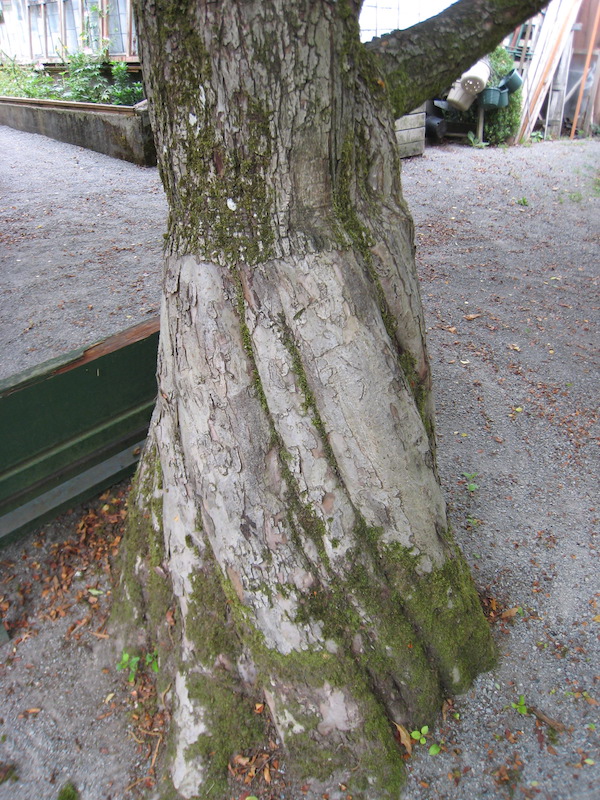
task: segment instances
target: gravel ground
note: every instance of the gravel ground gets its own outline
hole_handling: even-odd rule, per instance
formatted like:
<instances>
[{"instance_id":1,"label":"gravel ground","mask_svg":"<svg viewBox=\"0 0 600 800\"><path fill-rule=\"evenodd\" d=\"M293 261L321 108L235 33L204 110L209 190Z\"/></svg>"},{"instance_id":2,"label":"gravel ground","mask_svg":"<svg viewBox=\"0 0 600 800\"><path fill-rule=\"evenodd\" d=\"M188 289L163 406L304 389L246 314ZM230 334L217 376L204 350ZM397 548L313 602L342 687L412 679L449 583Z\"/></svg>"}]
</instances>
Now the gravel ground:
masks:
<instances>
[{"instance_id":1,"label":"gravel ground","mask_svg":"<svg viewBox=\"0 0 600 800\"><path fill-rule=\"evenodd\" d=\"M438 408L439 467L455 532L480 588L501 654L498 667L446 709L446 721L432 722L427 745L414 745L405 800L541 797L545 800L591 800L599 796L600 584L598 577L598 273L600 233L600 140L587 140L490 150L444 145L403 163L404 189L414 217ZM125 788L145 775L156 750L129 713L136 698L115 668L115 652L104 626L110 602L109 556L93 531L106 529L110 548L117 548L124 487L117 487L89 507L76 509L26 540L0 551L0 604L13 640L0 648L0 769L12 764L20 779L0 784L0 800L55 800L60 786L72 779L84 800L145 796L142 782L129 793ZM101 155L0 127L0 142L10 157L1 162L3 269L9 278L2 295L3 375L138 322L157 302L165 208L156 172L113 161ZM101 222L90 223L87 212L73 228L72 217L91 203L102 212ZM85 272L74 279L65 274L87 259ZM440 754L428 755L432 743L441 744ZM52 220L38 216L48 208Z\"/></svg>"},{"instance_id":2,"label":"gravel ground","mask_svg":"<svg viewBox=\"0 0 600 800\"><path fill-rule=\"evenodd\" d=\"M2 278L0 294L0 379L116 333L158 312L162 244L166 218L166 204L157 169L145 168L67 144L0 126L0 267Z\"/></svg>"},{"instance_id":3,"label":"gravel ground","mask_svg":"<svg viewBox=\"0 0 600 800\"><path fill-rule=\"evenodd\" d=\"M599 372L600 140L587 140L488 150L454 146L427 149L425 157L404 163L404 191L416 221L419 268L427 317L438 413L439 465L456 535L492 612L501 658L497 669L479 678L473 690L457 700L444 725L437 725L430 741L443 742L445 750L433 757L419 744L409 764L410 778L406 797L415 800L514 797L591 800L600 796L599 748L600 648L598 429ZM520 714L513 707L521 696L542 715Z\"/></svg>"}]
</instances>

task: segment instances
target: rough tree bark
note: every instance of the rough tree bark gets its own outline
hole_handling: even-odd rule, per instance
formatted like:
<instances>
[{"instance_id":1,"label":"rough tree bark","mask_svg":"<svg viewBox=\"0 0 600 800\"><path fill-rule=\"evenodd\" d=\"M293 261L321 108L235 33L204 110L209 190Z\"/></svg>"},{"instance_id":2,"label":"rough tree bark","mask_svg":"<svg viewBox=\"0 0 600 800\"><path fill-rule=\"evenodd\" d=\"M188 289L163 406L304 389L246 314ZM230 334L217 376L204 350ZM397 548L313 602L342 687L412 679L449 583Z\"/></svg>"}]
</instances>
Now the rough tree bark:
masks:
<instances>
[{"instance_id":1,"label":"rough tree bark","mask_svg":"<svg viewBox=\"0 0 600 800\"><path fill-rule=\"evenodd\" d=\"M252 705L264 698L286 755L288 774L336 797L339 782L349 786L354 797L397 797L404 773L390 723L420 725L432 721L445 695L465 690L477 673L492 666L495 652L469 573L452 541L436 472L433 409L422 313L414 262L413 225L404 202L386 75L358 39L358 3L350 0L136 0L141 51L162 177L169 203L159 361L159 397L132 499L118 607L160 653L163 686L172 682L169 769L175 792L184 797L225 797L228 759L260 742L264 733ZM429 40L413 30L410 74L418 85L417 58L430 50ZM516 4L487 0L489 8ZM409 106L423 94L411 89ZM455 65L439 83L456 77Z\"/></svg>"}]
</instances>

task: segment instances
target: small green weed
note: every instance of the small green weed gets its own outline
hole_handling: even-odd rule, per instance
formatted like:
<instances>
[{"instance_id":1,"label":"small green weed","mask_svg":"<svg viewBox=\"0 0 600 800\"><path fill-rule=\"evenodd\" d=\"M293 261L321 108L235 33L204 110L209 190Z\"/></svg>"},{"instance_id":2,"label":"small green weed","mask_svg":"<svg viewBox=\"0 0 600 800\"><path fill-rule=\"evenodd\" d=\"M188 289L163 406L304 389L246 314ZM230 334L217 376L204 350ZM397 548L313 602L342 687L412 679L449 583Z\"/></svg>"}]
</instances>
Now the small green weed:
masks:
<instances>
[{"instance_id":1,"label":"small green weed","mask_svg":"<svg viewBox=\"0 0 600 800\"><path fill-rule=\"evenodd\" d=\"M116 667L119 670L129 670L128 680L130 683L134 682L136 677L140 659L140 656L135 656L123 651L121 658Z\"/></svg>"},{"instance_id":2,"label":"small green weed","mask_svg":"<svg viewBox=\"0 0 600 800\"><path fill-rule=\"evenodd\" d=\"M516 710L518 714L527 715L529 712L525 700L524 695L519 695L518 703L511 703L511 707Z\"/></svg>"},{"instance_id":3,"label":"small green weed","mask_svg":"<svg viewBox=\"0 0 600 800\"><path fill-rule=\"evenodd\" d=\"M145 663L148 668L149 666L151 670L156 673L159 671L158 658L158 653L156 650L151 653L147 653L145 656Z\"/></svg>"},{"instance_id":4,"label":"small green weed","mask_svg":"<svg viewBox=\"0 0 600 800\"><path fill-rule=\"evenodd\" d=\"M144 654L143 661L141 655L132 655L124 650L119 661L116 666L117 670L125 670L129 671L128 678L129 683L134 683L141 665L143 665L156 673L159 672L158 653L155 649L153 652Z\"/></svg>"},{"instance_id":5,"label":"small green weed","mask_svg":"<svg viewBox=\"0 0 600 800\"><path fill-rule=\"evenodd\" d=\"M411 738L421 744L426 744L428 733L429 735L429 727L426 725L419 730L415 730L410 733ZM431 755L437 755L441 751L442 747L441 743L435 743L435 742L429 746L428 753Z\"/></svg>"},{"instance_id":6,"label":"small green weed","mask_svg":"<svg viewBox=\"0 0 600 800\"><path fill-rule=\"evenodd\" d=\"M541 130L537 130L532 132L530 137L532 142L540 142L544 140L544 134Z\"/></svg>"},{"instance_id":7,"label":"small green weed","mask_svg":"<svg viewBox=\"0 0 600 800\"><path fill-rule=\"evenodd\" d=\"M516 200L517 204L518 204L525 207L528 206L529 206L529 202L527 198L526 197L522 197Z\"/></svg>"},{"instance_id":8,"label":"small green weed","mask_svg":"<svg viewBox=\"0 0 600 800\"><path fill-rule=\"evenodd\" d=\"M421 744L426 744L426 737L429 732L429 727L426 725L419 730L415 730L411 732L411 738L417 741Z\"/></svg>"},{"instance_id":9,"label":"small green weed","mask_svg":"<svg viewBox=\"0 0 600 800\"><path fill-rule=\"evenodd\" d=\"M59 792L57 796L57 800L79 800L80 796L78 791L73 784L74 783L69 782L62 787Z\"/></svg>"},{"instance_id":10,"label":"small green weed","mask_svg":"<svg viewBox=\"0 0 600 800\"><path fill-rule=\"evenodd\" d=\"M467 136L470 146L481 149L489 146L489 142L481 141L472 131L468 131Z\"/></svg>"},{"instance_id":11,"label":"small green weed","mask_svg":"<svg viewBox=\"0 0 600 800\"><path fill-rule=\"evenodd\" d=\"M578 203L582 202L583 198L583 194L579 191L575 191L577 192L573 192L569 193L569 199L573 202Z\"/></svg>"},{"instance_id":12,"label":"small green weed","mask_svg":"<svg viewBox=\"0 0 600 800\"><path fill-rule=\"evenodd\" d=\"M479 484L475 483L475 479L478 475L478 473L471 473L463 472L462 475L467 480L466 486L467 490L471 493L473 493L479 489Z\"/></svg>"}]
</instances>

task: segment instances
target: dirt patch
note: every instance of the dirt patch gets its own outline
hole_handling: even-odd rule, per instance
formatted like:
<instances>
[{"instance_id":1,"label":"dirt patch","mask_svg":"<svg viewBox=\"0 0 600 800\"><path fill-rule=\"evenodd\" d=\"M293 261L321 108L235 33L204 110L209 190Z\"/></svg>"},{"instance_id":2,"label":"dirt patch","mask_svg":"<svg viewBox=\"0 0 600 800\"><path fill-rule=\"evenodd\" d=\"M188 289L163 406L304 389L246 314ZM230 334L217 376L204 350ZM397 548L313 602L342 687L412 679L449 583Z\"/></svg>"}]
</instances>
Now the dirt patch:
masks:
<instances>
[{"instance_id":1,"label":"dirt patch","mask_svg":"<svg viewBox=\"0 0 600 800\"><path fill-rule=\"evenodd\" d=\"M472 569L502 655L498 669L479 678L471 691L446 707L444 721L431 721L426 745L414 745L405 797L411 800L524 797L563 800L596 798L599 783L600 626L598 464L598 245L600 241L600 140L589 140L490 150L443 145L403 164L404 192L415 217L419 265L436 390L439 468L455 533ZM110 604L110 550L97 560L98 545L86 550L78 539L91 524L116 548L124 499L119 486L90 506L64 516L25 541L0 552L0 598L13 641L0 647L0 781L11 767L19 780L0 783L0 800L55 800L61 785L72 780L84 800L153 796L144 784L159 738L142 735L140 729L160 731L161 720L143 718L117 660L104 620ZM40 185L60 181L65 231L71 209L82 205L87 183L62 181L64 162L85 158L110 186L114 171L140 169L65 145L0 128L0 141L7 134L16 157L46 170ZM62 336L66 326L81 334L68 348L102 337L92 314L80 328L53 313L44 321L37 295L14 282L7 303L24 320L35 312L41 342ZM148 253L148 295L158 300L159 243L164 224L164 199L157 189L136 197L141 221L157 220L139 254ZM24 223L17 207L2 232L11 239L11 253L37 275L65 241L16 235ZM94 253L126 252L132 238L130 210L114 203L93 237ZM136 289L125 298L110 291L97 292L84 280L82 292L93 292L98 317L126 326L145 312ZM29 360L42 350L19 349L35 329L17 331L9 346ZM67 305L66 287L48 278L44 298L57 286ZM15 206L26 197L13 186ZM436 756L427 753L434 742L442 748ZM57 561L70 549L73 562Z\"/></svg>"}]
</instances>

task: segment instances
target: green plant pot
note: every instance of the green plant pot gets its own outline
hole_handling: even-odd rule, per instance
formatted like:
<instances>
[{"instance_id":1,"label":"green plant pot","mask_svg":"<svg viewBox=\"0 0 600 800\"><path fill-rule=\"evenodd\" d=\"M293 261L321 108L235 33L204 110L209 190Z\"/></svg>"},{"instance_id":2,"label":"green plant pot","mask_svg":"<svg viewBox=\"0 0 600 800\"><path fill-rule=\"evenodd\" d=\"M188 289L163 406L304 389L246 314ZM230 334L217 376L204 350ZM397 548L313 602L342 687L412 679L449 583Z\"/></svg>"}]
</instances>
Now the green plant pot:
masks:
<instances>
[{"instance_id":1,"label":"green plant pot","mask_svg":"<svg viewBox=\"0 0 600 800\"><path fill-rule=\"evenodd\" d=\"M479 100L484 110L490 110L498 108L500 103L500 89L496 87L488 87L481 92L479 96Z\"/></svg>"},{"instance_id":2,"label":"green plant pot","mask_svg":"<svg viewBox=\"0 0 600 800\"><path fill-rule=\"evenodd\" d=\"M522 86L523 80L521 76L516 69L514 69L506 75L501 79L499 84L500 88L506 88L511 94L517 90Z\"/></svg>"},{"instance_id":3,"label":"green plant pot","mask_svg":"<svg viewBox=\"0 0 600 800\"><path fill-rule=\"evenodd\" d=\"M499 94L498 108L503 108L508 106L509 102L509 92L508 88L504 87L499 87L500 96Z\"/></svg>"}]
</instances>

